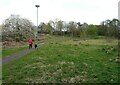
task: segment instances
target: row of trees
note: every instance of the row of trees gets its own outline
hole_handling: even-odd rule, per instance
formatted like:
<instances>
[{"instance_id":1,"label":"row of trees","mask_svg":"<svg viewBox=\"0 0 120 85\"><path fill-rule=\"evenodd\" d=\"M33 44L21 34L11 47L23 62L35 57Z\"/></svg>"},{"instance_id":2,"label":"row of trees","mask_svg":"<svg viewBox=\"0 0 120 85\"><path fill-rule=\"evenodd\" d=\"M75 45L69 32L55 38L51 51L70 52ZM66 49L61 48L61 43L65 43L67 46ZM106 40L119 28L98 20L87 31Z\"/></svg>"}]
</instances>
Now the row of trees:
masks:
<instances>
[{"instance_id":1,"label":"row of trees","mask_svg":"<svg viewBox=\"0 0 120 85\"><path fill-rule=\"evenodd\" d=\"M63 35L61 36L66 35L74 37L79 37L89 35L93 36L91 35L96 35L97 30L96 26L92 25L88 25L87 23L82 24L81 25L79 21L78 23L76 22L71 21L67 23L67 22L60 20L56 19L55 21L50 21L47 23L43 23L45 22L40 23L39 27L38 25L38 31L39 29L38 33L43 33L55 35Z\"/></svg>"},{"instance_id":2,"label":"row of trees","mask_svg":"<svg viewBox=\"0 0 120 85\"><path fill-rule=\"evenodd\" d=\"M67 22L60 20L56 19L55 21L50 21L47 23L40 23L39 28L38 26L39 33L53 34L58 35L68 35L74 37L72 36L79 37L95 37L99 35L104 36L113 37L117 37L118 35L118 26L120 25L120 21L117 19L102 21L103 22L99 25L89 25L86 23L81 24L80 22L75 22L71 21L67 23Z\"/></svg>"},{"instance_id":3,"label":"row of trees","mask_svg":"<svg viewBox=\"0 0 120 85\"><path fill-rule=\"evenodd\" d=\"M65 36L65 35L73 37L79 37L83 38L90 37L95 38L95 37L100 35L102 36L117 37L118 35L118 31L117 27L120 25L120 21L117 19L103 21L100 25L89 25L86 23L81 24L80 22L75 22L73 21L67 22L60 20L56 19L53 21L51 20L47 23L43 23L45 22L40 23L37 30L38 30L38 34L44 33L47 34L54 35L58 35ZM23 18L18 15L12 15L4 21L1 27L2 29L2 39L3 41L10 40L21 41L25 41L29 39L30 38L34 38L35 36L36 27L35 27L33 23L29 20L25 18Z\"/></svg>"},{"instance_id":4,"label":"row of trees","mask_svg":"<svg viewBox=\"0 0 120 85\"><path fill-rule=\"evenodd\" d=\"M98 29L98 34L100 35L112 37L118 37L118 26L120 26L120 21L117 19L112 19L114 20L110 20L102 21L101 24Z\"/></svg>"}]
</instances>

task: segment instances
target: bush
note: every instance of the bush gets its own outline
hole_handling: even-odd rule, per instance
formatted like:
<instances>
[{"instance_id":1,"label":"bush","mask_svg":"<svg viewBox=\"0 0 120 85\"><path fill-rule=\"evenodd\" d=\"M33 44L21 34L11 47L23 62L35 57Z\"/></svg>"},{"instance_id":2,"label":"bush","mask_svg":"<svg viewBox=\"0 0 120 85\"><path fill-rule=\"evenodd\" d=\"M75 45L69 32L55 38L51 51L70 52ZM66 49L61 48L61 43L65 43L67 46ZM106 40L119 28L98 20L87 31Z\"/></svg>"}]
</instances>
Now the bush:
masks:
<instances>
[{"instance_id":1,"label":"bush","mask_svg":"<svg viewBox=\"0 0 120 85\"><path fill-rule=\"evenodd\" d=\"M93 37L94 39L97 35L97 27L93 25L89 25L86 30L86 33L88 37Z\"/></svg>"}]
</instances>

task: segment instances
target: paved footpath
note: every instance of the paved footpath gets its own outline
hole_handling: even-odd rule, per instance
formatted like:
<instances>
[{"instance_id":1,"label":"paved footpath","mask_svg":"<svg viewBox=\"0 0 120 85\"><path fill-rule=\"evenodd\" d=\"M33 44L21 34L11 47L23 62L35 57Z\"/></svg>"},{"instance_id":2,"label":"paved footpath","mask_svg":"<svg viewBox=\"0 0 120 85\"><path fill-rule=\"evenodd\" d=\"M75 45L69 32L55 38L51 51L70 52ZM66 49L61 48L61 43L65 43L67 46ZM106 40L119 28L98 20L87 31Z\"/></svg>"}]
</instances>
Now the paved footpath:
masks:
<instances>
[{"instance_id":1,"label":"paved footpath","mask_svg":"<svg viewBox=\"0 0 120 85\"><path fill-rule=\"evenodd\" d=\"M4 64L15 59L23 56L29 53L30 53L30 52L35 50L35 48L31 48L33 49L26 49L17 53L7 56L1 59L0 58L0 63L3 64ZM37 46L39 47L43 44L45 43L42 43Z\"/></svg>"}]
</instances>

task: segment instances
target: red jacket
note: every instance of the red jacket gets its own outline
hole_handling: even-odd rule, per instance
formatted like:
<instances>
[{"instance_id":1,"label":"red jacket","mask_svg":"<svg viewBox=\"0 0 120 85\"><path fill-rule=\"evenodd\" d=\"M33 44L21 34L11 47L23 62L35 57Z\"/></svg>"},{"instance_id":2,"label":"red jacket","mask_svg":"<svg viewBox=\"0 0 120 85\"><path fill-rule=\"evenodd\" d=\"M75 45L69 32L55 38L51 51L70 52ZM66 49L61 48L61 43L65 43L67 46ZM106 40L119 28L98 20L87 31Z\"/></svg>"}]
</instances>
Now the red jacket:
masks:
<instances>
[{"instance_id":1,"label":"red jacket","mask_svg":"<svg viewBox=\"0 0 120 85\"><path fill-rule=\"evenodd\" d=\"M28 42L30 44L34 43L33 42L31 38Z\"/></svg>"}]
</instances>

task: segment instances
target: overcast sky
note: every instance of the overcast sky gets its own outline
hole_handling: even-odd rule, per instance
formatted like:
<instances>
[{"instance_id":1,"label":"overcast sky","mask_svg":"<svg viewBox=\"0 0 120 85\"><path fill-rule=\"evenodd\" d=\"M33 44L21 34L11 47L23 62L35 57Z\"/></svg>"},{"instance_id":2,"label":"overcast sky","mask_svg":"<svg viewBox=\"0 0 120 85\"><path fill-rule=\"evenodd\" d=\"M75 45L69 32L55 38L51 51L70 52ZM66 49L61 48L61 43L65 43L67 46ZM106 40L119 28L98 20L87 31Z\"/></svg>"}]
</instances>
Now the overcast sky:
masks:
<instances>
[{"instance_id":1,"label":"overcast sky","mask_svg":"<svg viewBox=\"0 0 120 85\"><path fill-rule=\"evenodd\" d=\"M120 0L0 0L0 24L2 24L2 22L12 14L19 15L30 20L36 25L36 21L37 9L35 6L35 4L39 4L40 5L39 10L39 23L42 22L48 22L50 20L55 20L57 18L64 21L72 21L84 23L85 22L89 24L100 24L102 20L103 21L109 19L118 18L118 1Z\"/></svg>"}]
</instances>

